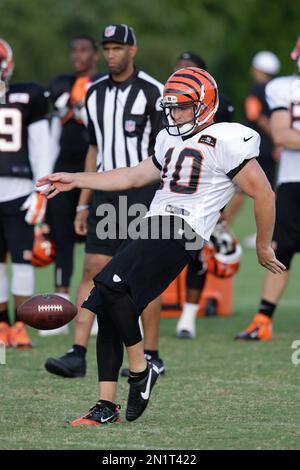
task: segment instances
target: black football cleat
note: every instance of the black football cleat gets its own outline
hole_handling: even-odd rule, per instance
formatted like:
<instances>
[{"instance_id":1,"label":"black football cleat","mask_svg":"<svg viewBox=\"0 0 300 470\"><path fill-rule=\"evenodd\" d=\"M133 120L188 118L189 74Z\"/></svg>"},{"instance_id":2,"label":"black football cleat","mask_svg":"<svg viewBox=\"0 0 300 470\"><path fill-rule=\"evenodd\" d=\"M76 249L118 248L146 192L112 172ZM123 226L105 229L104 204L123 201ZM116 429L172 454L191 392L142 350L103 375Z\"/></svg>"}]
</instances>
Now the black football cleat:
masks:
<instances>
[{"instance_id":1,"label":"black football cleat","mask_svg":"<svg viewBox=\"0 0 300 470\"><path fill-rule=\"evenodd\" d=\"M94 407L91 408L87 414L82 417L75 420L71 423L71 426L75 427L80 425L97 426L110 423L121 422L119 413L120 407L119 405L114 405L116 409L112 410L109 406L99 400Z\"/></svg>"},{"instance_id":2,"label":"black football cleat","mask_svg":"<svg viewBox=\"0 0 300 470\"><path fill-rule=\"evenodd\" d=\"M128 382L130 386L129 394L127 403L126 416L127 421L133 421L137 419L142 415L146 408L148 404L150 397L151 391L156 382L159 375L158 368L154 365L148 362L148 375L141 380L137 382L131 381L131 378L129 376Z\"/></svg>"},{"instance_id":3,"label":"black football cleat","mask_svg":"<svg viewBox=\"0 0 300 470\"><path fill-rule=\"evenodd\" d=\"M163 360L160 358L157 359L153 358L149 355L145 354L145 359L150 363L151 363L157 367L159 375L165 375L165 366ZM129 378L130 377L130 373L129 368L123 368L120 373L121 377L125 377Z\"/></svg>"},{"instance_id":4,"label":"black football cleat","mask_svg":"<svg viewBox=\"0 0 300 470\"><path fill-rule=\"evenodd\" d=\"M84 377L86 374L86 361L84 358L74 355L72 351L70 351L63 356L59 358L48 358L45 364L46 370L51 373L59 376L67 378L71 378Z\"/></svg>"}]
</instances>

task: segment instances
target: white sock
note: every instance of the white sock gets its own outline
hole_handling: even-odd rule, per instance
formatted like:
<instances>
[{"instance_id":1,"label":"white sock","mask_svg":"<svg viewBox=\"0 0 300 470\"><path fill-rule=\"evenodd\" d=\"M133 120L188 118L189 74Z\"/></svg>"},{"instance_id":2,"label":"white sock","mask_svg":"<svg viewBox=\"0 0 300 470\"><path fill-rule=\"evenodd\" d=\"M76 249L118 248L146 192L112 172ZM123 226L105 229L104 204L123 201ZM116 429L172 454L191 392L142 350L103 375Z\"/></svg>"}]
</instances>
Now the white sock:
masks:
<instances>
[{"instance_id":1,"label":"white sock","mask_svg":"<svg viewBox=\"0 0 300 470\"><path fill-rule=\"evenodd\" d=\"M5 303L8 301L9 297L9 288L8 279L6 271L6 266L4 263L0 263L0 303Z\"/></svg>"},{"instance_id":2,"label":"white sock","mask_svg":"<svg viewBox=\"0 0 300 470\"><path fill-rule=\"evenodd\" d=\"M191 319L195 319L197 315L199 308L199 304L190 303L186 302L183 307L183 311L182 312L181 317L185 317Z\"/></svg>"},{"instance_id":3,"label":"white sock","mask_svg":"<svg viewBox=\"0 0 300 470\"><path fill-rule=\"evenodd\" d=\"M70 302L70 295L67 293L55 292L55 295L59 296L65 299L65 300L69 300Z\"/></svg>"},{"instance_id":4,"label":"white sock","mask_svg":"<svg viewBox=\"0 0 300 470\"><path fill-rule=\"evenodd\" d=\"M34 292L34 269L32 265L19 263L12 263L12 271L11 290L12 294L18 296L32 296Z\"/></svg>"},{"instance_id":5,"label":"white sock","mask_svg":"<svg viewBox=\"0 0 300 470\"><path fill-rule=\"evenodd\" d=\"M199 308L199 304L187 303L185 303L183 309L182 313L179 319L176 327L176 331L177 333L183 330L189 331L194 338L196 335L196 319Z\"/></svg>"}]
</instances>

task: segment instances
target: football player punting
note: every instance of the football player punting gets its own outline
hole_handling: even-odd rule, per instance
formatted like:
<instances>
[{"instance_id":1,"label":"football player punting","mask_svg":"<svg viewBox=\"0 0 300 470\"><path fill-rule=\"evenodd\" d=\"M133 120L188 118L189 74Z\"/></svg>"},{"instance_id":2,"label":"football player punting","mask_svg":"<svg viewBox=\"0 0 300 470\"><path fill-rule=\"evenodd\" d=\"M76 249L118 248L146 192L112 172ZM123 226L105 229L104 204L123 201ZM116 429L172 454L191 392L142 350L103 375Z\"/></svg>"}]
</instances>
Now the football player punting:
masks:
<instances>
[{"instance_id":1,"label":"football player punting","mask_svg":"<svg viewBox=\"0 0 300 470\"><path fill-rule=\"evenodd\" d=\"M96 73L97 62L99 57L97 40L88 35L78 35L73 38L70 44L70 58L75 73L60 75L51 82L50 89L50 94L55 110L51 122L51 141L52 157L55 161L53 171L62 171L75 172L84 170L84 163L88 147L87 115L84 104L88 86L101 75ZM55 286L57 294L69 299L69 287L73 269L73 254L75 242L84 240L85 228L76 222L74 229L74 220L77 212L78 218L88 213L87 206L78 206L79 190L72 193L62 195L48 204L46 217L50 228L50 237L54 242L56 247L55 268ZM63 327L53 330L38 332L42 336L68 333L68 324Z\"/></svg>"},{"instance_id":2,"label":"football player punting","mask_svg":"<svg viewBox=\"0 0 300 470\"><path fill-rule=\"evenodd\" d=\"M100 388L100 401L81 419L73 424L98 424L117 420L119 413L115 403L117 382L105 380L105 368L120 368L123 360L123 343L127 350L130 372L126 418L130 421L136 420L145 410L158 375L156 367L146 362L138 319L143 308L164 290L198 252L204 240L208 241L220 215L220 211L234 194L234 184L238 184L242 190L254 199L254 208L257 227L257 254L259 263L274 273L281 273L286 267L277 259L271 246L271 240L274 223L274 194L261 168L256 160L259 150L259 136L255 131L237 123L214 123L213 119L218 107L218 92L215 80L208 72L197 68L185 68L177 71L169 78L164 88L162 105L165 116L165 129L158 134L153 157L131 168L123 168L101 173L54 174L43 178L39 181L40 185L51 184L45 192L50 198L62 191L67 191L77 188L87 188L105 191L142 187L160 181L160 187L156 192L143 226L141 233L146 234L150 226L154 229L155 237L147 236L126 241L113 258L94 280L94 288L82 306L98 314L102 334L98 336L97 353L103 372Z\"/></svg>"},{"instance_id":3,"label":"football player punting","mask_svg":"<svg viewBox=\"0 0 300 470\"><path fill-rule=\"evenodd\" d=\"M199 301L205 285L207 272L206 264L203 262L201 252L197 257L189 262L186 278L186 297L184 305L176 326L176 334L179 339L194 339L196 336L196 320L199 307ZM233 119L234 107L230 98L219 92L219 105L214 118L214 122L232 122ZM196 67L207 70L206 64L202 57L190 52L183 52L178 58L173 71L187 67ZM208 299L213 301L215 299Z\"/></svg>"},{"instance_id":4,"label":"football player punting","mask_svg":"<svg viewBox=\"0 0 300 470\"><path fill-rule=\"evenodd\" d=\"M6 273L6 255L10 254L12 262L12 272L11 291L14 296L15 309L34 292L34 274L30 259L30 254L33 244L33 224L42 220L44 216L46 207L46 198L38 192L34 191L33 181L47 169L52 169L48 156L49 142L49 126L46 118L47 108L47 100L44 94L44 89L34 83L9 84L14 67L12 50L9 44L4 40L0 38L0 339L4 344L19 348L31 348L32 344L23 323L19 321L16 312L14 325L10 326L8 311L9 285ZM25 216L23 210L27 209Z\"/></svg>"},{"instance_id":5,"label":"football player punting","mask_svg":"<svg viewBox=\"0 0 300 470\"><path fill-rule=\"evenodd\" d=\"M274 248L278 259L287 267L286 271L280 276L276 276L271 272L266 273L262 295L258 310L249 326L235 338L241 340L272 340L272 319L278 303L288 283L291 263L294 255L300 251L300 36L290 57L295 61L297 73L295 75L277 78L268 83L266 90L266 97L271 113L271 130L274 143L283 147L279 166L276 205L276 222L273 237Z\"/></svg>"}]
</instances>

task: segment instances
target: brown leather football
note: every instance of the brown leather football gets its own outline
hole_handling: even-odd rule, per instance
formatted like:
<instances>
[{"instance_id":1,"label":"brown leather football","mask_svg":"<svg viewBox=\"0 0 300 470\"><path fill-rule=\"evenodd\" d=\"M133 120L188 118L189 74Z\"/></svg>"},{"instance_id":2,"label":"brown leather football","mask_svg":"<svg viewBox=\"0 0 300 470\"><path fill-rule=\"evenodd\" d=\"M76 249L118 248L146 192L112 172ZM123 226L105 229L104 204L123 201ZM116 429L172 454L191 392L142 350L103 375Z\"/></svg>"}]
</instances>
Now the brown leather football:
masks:
<instances>
[{"instance_id":1,"label":"brown leather football","mask_svg":"<svg viewBox=\"0 0 300 470\"><path fill-rule=\"evenodd\" d=\"M18 308L18 313L19 319L31 327L41 330L51 330L62 326L71 321L75 316L77 312L76 306L69 301L55 294L44 294L40 295L35 295L21 304Z\"/></svg>"}]
</instances>

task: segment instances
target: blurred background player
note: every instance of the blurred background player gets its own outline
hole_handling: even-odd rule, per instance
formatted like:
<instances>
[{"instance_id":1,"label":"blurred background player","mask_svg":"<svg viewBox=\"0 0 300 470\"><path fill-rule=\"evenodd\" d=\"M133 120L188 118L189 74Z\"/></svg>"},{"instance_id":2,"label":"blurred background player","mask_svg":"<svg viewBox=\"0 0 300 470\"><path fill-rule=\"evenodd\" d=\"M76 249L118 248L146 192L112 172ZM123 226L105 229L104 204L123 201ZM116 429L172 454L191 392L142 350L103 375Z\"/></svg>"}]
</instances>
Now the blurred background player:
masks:
<instances>
[{"instance_id":1,"label":"blurred background player","mask_svg":"<svg viewBox=\"0 0 300 470\"><path fill-rule=\"evenodd\" d=\"M75 73L60 75L51 82L50 87L51 99L54 106L54 114L51 121L51 148L54 161L54 171L80 172L84 170L84 163L88 148L87 116L84 104L88 86L102 74L96 74L97 64L99 58L97 41L89 35L76 35L70 43L70 60ZM86 209L86 206L78 206L79 190L72 193L62 194L56 199L49 201L47 212L47 222L50 227L50 238L54 241L56 249L55 266L55 288L57 294L69 300L69 289L73 268L73 256L75 241L85 241L83 236L76 235L74 227L75 214ZM45 330L38 332L42 336L48 336L68 332L68 324L60 328L52 330Z\"/></svg>"},{"instance_id":2,"label":"blurred background player","mask_svg":"<svg viewBox=\"0 0 300 470\"><path fill-rule=\"evenodd\" d=\"M42 221L46 207L46 199L39 193L34 191L34 181L46 171L51 168L48 152L49 146L49 126L46 118L47 110L47 102L44 89L35 83L10 84L10 80L14 66L12 49L4 39L0 39L0 340L6 344L18 348L31 348L32 344L23 323L18 320L16 310L19 305L34 293L34 274L31 262L31 252L33 244L34 223ZM13 326L9 326L8 303L10 291L6 270L7 253L9 253L12 261L12 269L11 292L14 297L15 315ZM27 209L25 220L23 210Z\"/></svg>"},{"instance_id":3,"label":"blurred background player","mask_svg":"<svg viewBox=\"0 0 300 470\"><path fill-rule=\"evenodd\" d=\"M89 138L90 144L85 164L85 171L93 172L133 166L153 154L156 135L162 127L162 114L160 103L163 85L144 72L136 69L134 65L134 59L137 49L135 35L133 29L126 25L109 25L104 30L102 35L103 55L109 72L93 84L88 91L87 102ZM122 242L119 236L119 229L127 237L128 226L120 226L115 221L117 238L99 239L96 232L97 224L106 217L95 214L98 208L105 204L111 204L115 210L118 222L121 211L119 207L120 196L126 197L128 209L133 203L141 203L148 207L152 201L157 185L151 187L121 192L94 192L89 214L87 210L81 210L75 219L80 232L87 235L82 281L78 291L77 302L79 309L75 321L74 343L72 349L60 358L49 358L44 365L49 372L66 377L83 377L86 373L86 352L94 315L81 306L93 286L93 279L98 272L102 270L114 255ZM160 317L160 299L151 302L142 316L144 335L145 353L150 360L155 362L161 373L164 373L164 365L158 353L158 337ZM87 207L91 200L92 191L84 190L80 193L79 207ZM96 343L100 341L101 325ZM126 369L123 374L129 374Z\"/></svg>"},{"instance_id":4,"label":"blurred background player","mask_svg":"<svg viewBox=\"0 0 300 470\"><path fill-rule=\"evenodd\" d=\"M185 339L192 339L196 337L196 318L199 307L199 300L205 284L206 276L206 267L202 259L202 253L199 253L198 257L189 262L186 280L186 298L181 315L176 326L176 333L178 338ZM219 93L219 107L214 117L214 122L233 122L234 107L230 98L222 93ZM206 64L202 57L190 52L183 52L178 58L174 68L174 72L185 67L198 67L204 70L208 70Z\"/></svg>"},{"instance_id":5,"label":"blurred background player","mask_svg":"<svg viewBox=\"0 0 300 470\"><path fill-rule=\"evenodd\" d=\"M246 121L246 125L259 132L261 139L260 154L258 160L266 175L273 189L275 188L275 183L277 163L280 157L280 147L274 145L271 134L270 119L270 111L266 99L265 93L266 85L280 72L280 62L277 56L272 51L260 51L253 57L250 71L254 84L244 102L244 106ZM245 238L244 245L249 248L255 248L256 233Z\"/></svg>"},{"instance_id":6,"label":"blurred background player","mask_svg":"<svg viewBox=\"0 0 300 470\"><path fill-rule=\"evenodd\" d=\"M248 328L235 337L239 340L272 340L272 318L278 303L288 283L291 264L294 254L300 251L300 36L290 57L296 62L296 75L280 77L273 80L266 86L266 97L271 113L271 119L270 123L272 135L275 145L282 146L281 158L279 166L276 205L276 218L273 241L276 257L285 264L286 270L277 277L269 271L265 277L262 295L258 311Z\"/></svg>"}]
</instances>

